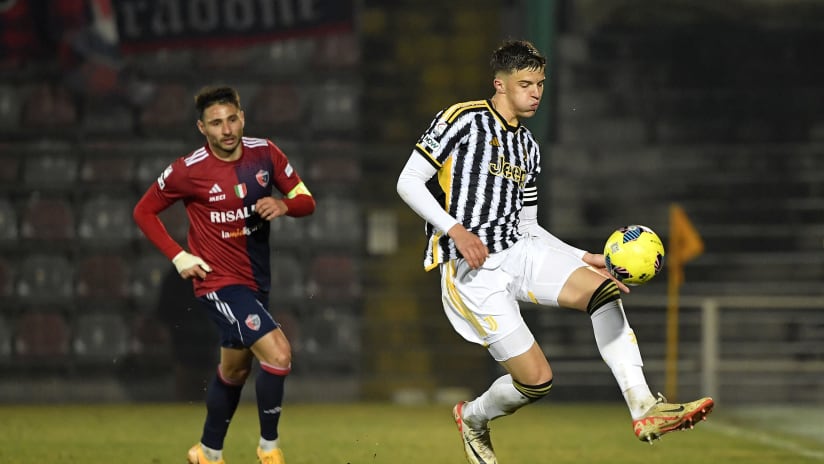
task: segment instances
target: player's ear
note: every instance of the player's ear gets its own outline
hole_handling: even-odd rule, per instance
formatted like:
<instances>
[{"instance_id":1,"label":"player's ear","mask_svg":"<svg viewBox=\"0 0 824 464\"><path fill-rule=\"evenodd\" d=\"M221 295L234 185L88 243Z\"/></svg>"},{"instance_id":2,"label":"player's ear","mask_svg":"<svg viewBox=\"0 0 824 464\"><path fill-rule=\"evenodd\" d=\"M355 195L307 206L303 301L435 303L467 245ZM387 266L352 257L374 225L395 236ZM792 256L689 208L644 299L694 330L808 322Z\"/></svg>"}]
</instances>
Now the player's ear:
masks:
<instances>
[{"instance_id":1,"label":"player's ear","mask_svg":"<svg viewBox=\"0 0 824 464\"><path fill-rule=\"evenodd\" d=\"M495 89L496 93L504 94L505 93L505 87L503 81L499 78L496 77L493 81L493 85Z\"/></svg>"},{"instance_id":2,"label":"player's ear","mask_svg":"<svg viewBox=\"0 0 824 464\"><path fill-rule=\"evenodd\" d=\"M205 131L205 127L203 122L201 121L203 120L198 119L196 122L197 127L201 134L206 135Z\"/></svg>"},{"instance_id":3,"label":"player's ear","mask_svg":"<svg viewBox=\"0 0 824 464\"><path fill-rule=\"evenodd\" d=\"M242 110L239 111L239 116L241 123L241 128L244 128L245 126L245 112Z\"/></svg>"}]
</instances>

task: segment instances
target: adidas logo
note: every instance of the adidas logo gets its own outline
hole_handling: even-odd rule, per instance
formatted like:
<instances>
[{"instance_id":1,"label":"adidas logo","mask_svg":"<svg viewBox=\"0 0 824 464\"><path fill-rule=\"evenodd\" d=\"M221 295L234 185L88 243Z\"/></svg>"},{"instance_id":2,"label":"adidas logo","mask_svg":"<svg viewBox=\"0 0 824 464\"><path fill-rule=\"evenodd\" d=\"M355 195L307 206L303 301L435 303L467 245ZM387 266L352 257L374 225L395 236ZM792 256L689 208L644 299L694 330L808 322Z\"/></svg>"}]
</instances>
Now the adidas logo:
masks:
<instances>
[{"instance_id":1,"label":"adidas logo","mask_svg":"<svg viewBox=\"0 0 824 464\"><path fill-rule=\"evenodd\" d=\"M222 193L222 189L220 188L218 184L215 183L211 188L209 191L209 194L215 194Z\"/></svg>"}]
</instances>

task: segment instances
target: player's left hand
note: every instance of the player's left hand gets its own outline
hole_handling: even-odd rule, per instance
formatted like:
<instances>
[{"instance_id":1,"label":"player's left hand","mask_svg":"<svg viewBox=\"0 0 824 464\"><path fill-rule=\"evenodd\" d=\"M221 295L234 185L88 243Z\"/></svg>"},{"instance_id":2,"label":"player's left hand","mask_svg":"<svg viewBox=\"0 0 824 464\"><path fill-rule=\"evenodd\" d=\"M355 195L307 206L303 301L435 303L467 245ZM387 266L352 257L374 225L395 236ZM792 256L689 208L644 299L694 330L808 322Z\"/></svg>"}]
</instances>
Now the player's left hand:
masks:
<instances>
[{"instance_id":1,"label":"player's left hand","mask_svg":"<svg viewBox=\"0 0 824 464\"><path fill-rule=\"evenodd\" d=\"M283 200L272 197L265 197L258 200L255 205L255 211L265 220L269 221L285 214L288 210L288 208Z\"/></svg>"},{"instance_id":2,"label":"player's left hand","mask_svg":"<svg viewBox=\"0 0 824 464\"><path fill-rule=\"evenodd\" d=\"M606 268L605 256L602 254L595 254L587 252L582 258L585 263L589 265L592 269L615 282L620 290L625 293L629 293L630 291L629 287L612 276Z\"/></svg>"}]
</instances>

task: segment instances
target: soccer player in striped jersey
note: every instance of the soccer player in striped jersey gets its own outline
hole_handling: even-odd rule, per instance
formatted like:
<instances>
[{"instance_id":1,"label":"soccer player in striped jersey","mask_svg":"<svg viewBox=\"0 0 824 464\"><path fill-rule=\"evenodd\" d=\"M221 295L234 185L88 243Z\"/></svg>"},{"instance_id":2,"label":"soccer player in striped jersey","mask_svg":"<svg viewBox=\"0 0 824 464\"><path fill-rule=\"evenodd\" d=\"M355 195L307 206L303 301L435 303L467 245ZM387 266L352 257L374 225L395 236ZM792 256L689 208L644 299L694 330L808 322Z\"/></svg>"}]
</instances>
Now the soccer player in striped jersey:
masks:
<instances>
[{"instance_id":1,"label":"soccer player in striped jersey","mask_svg":"<svg viewBox=\"0 0 824 464\"><path fill-rule=\"evenodd\" d=\"M438 113L418 141L396 184L401 198L426 221L428 242L424 255L424 268L440 270L442 299L448 320L463 338L486 348L508 373L499 378L474 401L460 402L452 409L468 461L473 464L497 463L490 437L488 422L548 395L554 378L549 362L521 316L518 301L533 302L544 306L573 308L590 315L598 349L614 375L630 411L637 438L649 442L670 431L684 429L703 419L713 407L713 399L705 398L686 404L670 404L652 395L644 376L640 352L623 310L620 293L629 289L611 278L605 268L604 256L571 247L537 224L537 176L541 171L539 146L521 120L534 115L543 96L546 58L528 41L507 41L493 52L491 62L494 92L490 99L458 103Z\"/></svg>"},{"instance_id":2,"label":"soccer player in striped jersey","mask_svg":"<svg viewBox=\"0 0 824 464\"><path fill-rule=\"evenodd\" d=\"M230 421L238 405L242 388L251 370L253 358L257 359L261 368L255 382L260 426L258 457L263 464L280 464L285 461L278 445L278 424L281 411L285 378L291 368L291 352L289 342L268 309L270 278L269 222L285 215L299 217L312 214L316 202L284 154L271 140L243 137L244 117L237 91L229 87L203 88L195 97L198 130L206 137L205 145L171 163L147 190L134 209L134 220L147 237L175 266L182 278L192 279L195 296L201 301L221 334L220 363L207 391L207 414L200 442L188 451L188 461L192 464L224 464L222 449ZM157 215L177 201L184 202L190 224L187 251L170 236Z\"/></svg>"}]
</instances>

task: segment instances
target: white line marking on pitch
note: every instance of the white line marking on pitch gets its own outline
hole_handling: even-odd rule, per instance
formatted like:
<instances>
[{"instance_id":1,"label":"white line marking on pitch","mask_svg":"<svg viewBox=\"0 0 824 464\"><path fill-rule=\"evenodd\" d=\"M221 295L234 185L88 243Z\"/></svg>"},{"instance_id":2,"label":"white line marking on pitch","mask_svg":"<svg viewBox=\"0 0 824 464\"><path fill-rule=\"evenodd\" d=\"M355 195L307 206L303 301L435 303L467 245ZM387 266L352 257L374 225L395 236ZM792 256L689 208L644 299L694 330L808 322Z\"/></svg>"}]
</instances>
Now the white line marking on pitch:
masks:
<instances>
[{"instance_id":1,"label":"white line marking on pitch","mask_svg":"<svg viewBox=\"0 0 824 464\"><path fill-rule=\"evenodd\" d=\"M708 422L703 426L717 429L723 433L729 435L743 438L776 448L785 450L801 456L824 461L824 451L810 449L788 440L772 437L765 433L716 422Z\"/></svg>"}]
</instances>

